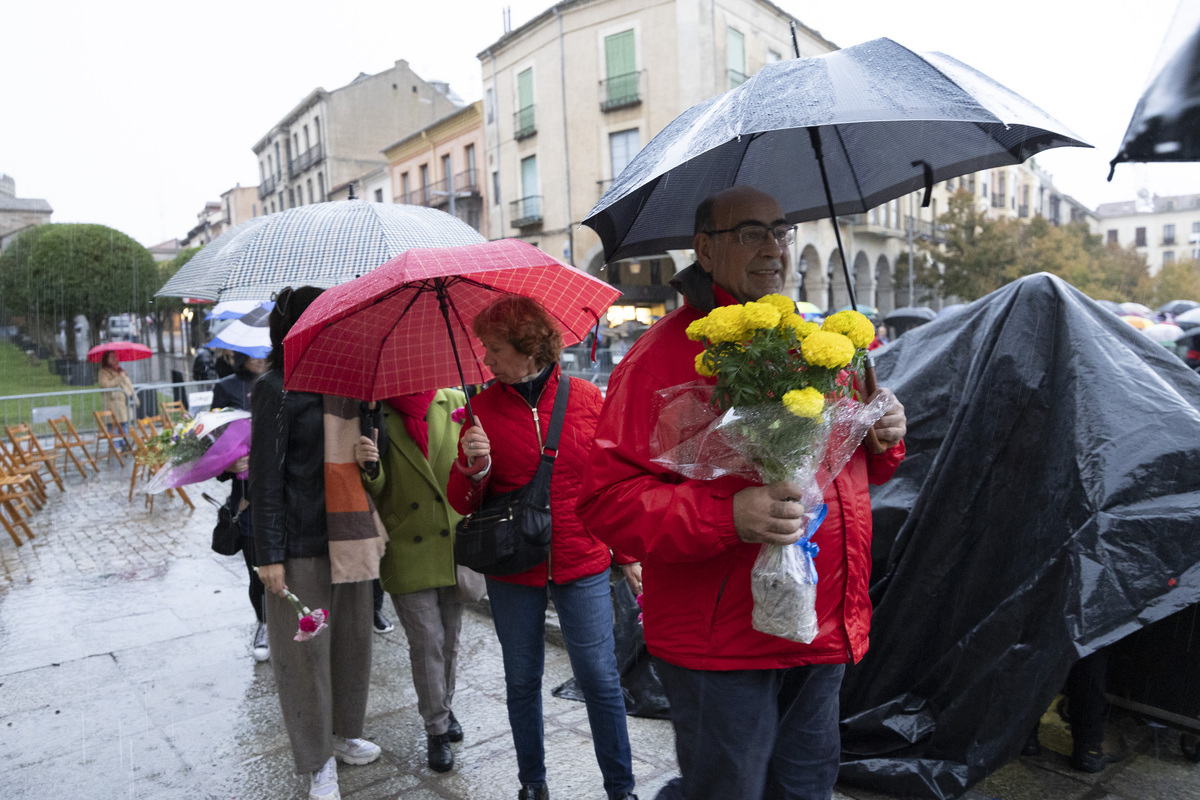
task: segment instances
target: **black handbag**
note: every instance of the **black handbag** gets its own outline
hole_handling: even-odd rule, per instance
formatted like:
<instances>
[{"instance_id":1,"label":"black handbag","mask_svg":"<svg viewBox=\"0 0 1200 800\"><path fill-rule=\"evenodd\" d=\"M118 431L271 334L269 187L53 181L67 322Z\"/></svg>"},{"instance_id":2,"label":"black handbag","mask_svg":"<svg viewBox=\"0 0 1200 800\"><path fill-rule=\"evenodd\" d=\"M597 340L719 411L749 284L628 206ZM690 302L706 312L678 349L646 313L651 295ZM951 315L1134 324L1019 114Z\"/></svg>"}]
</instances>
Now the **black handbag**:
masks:
<instances>
[{"instance_id":1,"label":"black handbag","mask_svg":"<svg viewBox=\"0 0 1200 800\"><path fill-rule=\"evenodd\" d=\"M211 549L218 554L229 556L238 554L241 549L241 531L239 523L239 514L232 513L229 502L220 502L202 492L203 498L217 507L218 518L212 533Z\"/></svg>"},{"instance_id":2,"label":"black handbag","mask_svg":"<svg viewBox=\"0 0 1200 800\"><path fill-rule=\"evenodd\" d=\"M518 574L546 560L550 549L552 526L549 498L551 478L569 394L569 378L561 375L547 438L535 476L528 484L517 489L485 498L478 510L458 523L454 548L456 563L485 575L500 576Z\"/></svg>"}]
</instances>

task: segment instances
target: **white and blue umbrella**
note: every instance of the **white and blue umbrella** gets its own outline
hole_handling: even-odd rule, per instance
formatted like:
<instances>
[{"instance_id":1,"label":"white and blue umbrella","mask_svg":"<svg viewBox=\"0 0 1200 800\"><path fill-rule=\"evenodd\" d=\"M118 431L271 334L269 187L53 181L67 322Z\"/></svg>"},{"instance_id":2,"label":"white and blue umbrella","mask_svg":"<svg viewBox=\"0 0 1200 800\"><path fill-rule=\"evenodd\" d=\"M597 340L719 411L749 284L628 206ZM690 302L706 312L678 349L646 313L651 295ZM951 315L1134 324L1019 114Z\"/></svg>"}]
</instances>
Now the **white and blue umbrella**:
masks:
<instances>
[{"instance_id":1,"label":"white and blue umbrella","mask_svg":"<svg viewBox=\"0 0 1200 800\"><path fill-rule=\"evenodd\" d=\"M218 303L205 315L205 320L236 320L258 307L262 301L256 300L237 300Z\"/></svg>"},{"instance_id":2,"label":"white and blue umbrella","mask_svg":"<svg viewBox=\"0 0 1200 800\"><path fill-rule=\"evenodd\" d=\"M271 349L269 326L269 315L274 306L272 301L258 303L252 310L233 321L223 328L220 333L209 342L205 347L233 350L247 355L253 358L266 358Z\"/></svg>"},{"instance_id":3,"label":"white and blue umbrella","mask_svg":"<svg viewBox=\"0 0 1200 800\"><path fill-rule=\"evenodd\" d=\"M158 296L189 297L215 301L244 300L264 300L284 287L307 285L328 288L359 277L410 249L474 244L486 241L478 232L459 219L429 207L348 200L307 205L255 218L222 234L193 257L157 292Z\"/></svg>"}]
</instances>

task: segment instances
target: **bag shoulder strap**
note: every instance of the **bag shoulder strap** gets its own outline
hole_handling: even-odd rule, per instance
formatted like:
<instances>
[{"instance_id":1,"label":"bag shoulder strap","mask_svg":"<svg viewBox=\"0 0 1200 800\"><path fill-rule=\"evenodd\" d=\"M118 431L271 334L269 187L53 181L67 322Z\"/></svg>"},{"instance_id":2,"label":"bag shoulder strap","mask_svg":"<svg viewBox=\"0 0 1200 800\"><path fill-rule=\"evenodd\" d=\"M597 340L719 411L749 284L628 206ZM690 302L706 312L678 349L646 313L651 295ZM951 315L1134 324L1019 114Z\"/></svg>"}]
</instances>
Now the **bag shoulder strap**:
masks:
<instances>
[{"instance_id":1,"label":"bag shoulder strap","mask_svg":"<svg viewBox=\"0 0 1200 800\"><path fill-rule=\"evenodd\" d=\"M543 455L547 450L555 452L552 458L557 456L558 444L564 422L569 393L570 381L569 377L560 373L556 397L547 437L544 444Z\"/></svg>"}]
</instances>

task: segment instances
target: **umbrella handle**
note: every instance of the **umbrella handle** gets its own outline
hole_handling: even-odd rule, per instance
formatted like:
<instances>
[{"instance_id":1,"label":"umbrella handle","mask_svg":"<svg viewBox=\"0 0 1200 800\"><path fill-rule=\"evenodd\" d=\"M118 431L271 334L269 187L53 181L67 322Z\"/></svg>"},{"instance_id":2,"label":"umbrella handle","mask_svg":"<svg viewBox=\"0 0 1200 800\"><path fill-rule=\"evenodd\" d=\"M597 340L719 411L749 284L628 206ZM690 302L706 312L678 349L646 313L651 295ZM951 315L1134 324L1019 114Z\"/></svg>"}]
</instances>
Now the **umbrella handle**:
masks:
<instances>
[{"instance_id":1,"label":"umbrella handle","mask_svg":"<svg viewBox=\"0 0 1200 800\"><path fill-rule=\"evenodd\" d=\"M864 388L868 399L878 388L875 368L873 360L868 353L864 362ZM880 441L873 427L868 428L865 441L869 451L875 454L880 454L886 451L887 447Z\"/></svg>"}]
</instances>

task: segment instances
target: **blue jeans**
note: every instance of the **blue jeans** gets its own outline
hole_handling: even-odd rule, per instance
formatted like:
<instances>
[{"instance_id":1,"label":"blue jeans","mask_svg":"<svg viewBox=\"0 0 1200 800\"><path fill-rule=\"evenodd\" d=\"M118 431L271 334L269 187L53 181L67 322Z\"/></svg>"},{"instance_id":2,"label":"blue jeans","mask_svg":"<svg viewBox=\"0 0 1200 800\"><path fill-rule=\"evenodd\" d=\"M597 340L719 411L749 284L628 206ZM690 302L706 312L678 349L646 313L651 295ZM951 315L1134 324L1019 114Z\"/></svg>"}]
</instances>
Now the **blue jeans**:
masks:
<instances>
[{"instance_id":1,"label":"blue jeans","mask_svg":"<svg viewBox=\"0 0 1200 800\"><path fill-rule=\"evenodd\" d=\"M553 597L573 672L584 695L597 761L603 776L605 789L609 796L635 790L623 695L614 650L613 619L607 571L566 584L548 583L547 587L533 587L486 579L495 628L502 648L507 696L507 708L517 757L520 783L545 782L544 733L541 690L545 656L545 616L548 592Z\"/></svg>"},{"instance_id":2,"label":"blue jeans","mask_svg":"<svg viewBox=\"0 0 1200 800\"><path fill-rule=\"evenodd\" d=\"M815 665L782 669L715 671L690 670L655 659L655 665L669 700L681 776L661 789L655 800L726 800L829 800L838 774L840 756L839 719L839 692L845 665Z\"/></svg>"}]
</instances>

